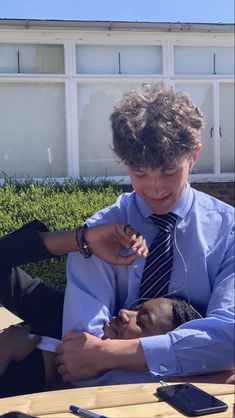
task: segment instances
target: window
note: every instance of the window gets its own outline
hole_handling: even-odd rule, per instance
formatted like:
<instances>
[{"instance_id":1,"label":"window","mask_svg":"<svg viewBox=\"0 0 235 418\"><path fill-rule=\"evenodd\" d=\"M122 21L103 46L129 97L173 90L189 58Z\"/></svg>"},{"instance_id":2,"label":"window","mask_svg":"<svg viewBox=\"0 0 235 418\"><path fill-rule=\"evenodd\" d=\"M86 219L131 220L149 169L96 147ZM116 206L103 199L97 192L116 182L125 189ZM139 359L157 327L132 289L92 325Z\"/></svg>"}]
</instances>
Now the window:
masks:
<instances>
[{"instance_id":1,"label":"window","mask_svg":"<svg viewBox=\"0 0 235 418\"><path fill-rule=\"evenodd\" d=\"M32 73L37 74L64 74L64 51L62 45L45 45L37 44L39 45L21 44L0 44L0 73L9 73L28 74Z\"/></svg>"},{"instance_id":2,"label":"window","mask_svg":"<svg viewBox=\"0 0 235 418\"><path fill-rule=\"evenodd\" d=\"M114 176L127 175L125 167L119 163L118 158L112 151L112 134L109 119L116 101L123 93L131 88L137 88L139 85L105 84L93 84L88 84L78 85L78 115L79 137L79 160L80 174L83 176Z\"/></svg>"},{"instance_id":3,"label":"window","mask_svg":"<svg viewBox=\"0 0 235 418\"><path fill-rule=\"evenodd\" d=\"M217 175L234 172L234 87L233 83L222 83L218 82L210 83L181 83L175 82L176 89L184 91L189 94L193 101L205 115L205 126L202 130L202 143L203 147L198 161L193 170L193 174L212 174ZM219 104L217 107L216 96L217 91L219 96L218 102ZM215 93L213 95L213 89Z\"/></svg>"},{"instance_id":4,"label":"window","mask_svg":"<svg viewBox=\"0 0 235 418\"><path fill-rule=\"evenodd\" d=\"M221 173L230 173L234 172L234 87L232 83L221 83L219 86L219 112L220 116L219 129L220 154L221 168Z\"/></svg>"},{"instance_id":5,"label":"window","mask_svg":"<svg viewBox=\"0 0 235 418\"><path fill-rule=\"evenodd\" d=\"M234 75L234 47L225 47L183 46L174 46L174 71L175 75Z\"/></svg>"},{"instance_id":6,"label":"window","mask_svg":"<svg viewBox=\"0 0 235 418\"><path fill-rule=\"evenodd\" d=\"M77 74L117 74L121 75L134 74L162 74L162 55L161 46L151 46L147 45L141 46L117 46L81 45L76 46Z\"/></svg>"},{"instance_id":7,"label":"window","mask_svg":"<svg viewBox=\"0 0 235 418\"><path fill-rule=\"evenodd\" d=\"M203 148L198 162L193 170L193 181L233 179L234 161L234 49L232 45L232 33L201 34L181 32L177 34L150 31L94 31L90 30L64 31L55 27L55 30L21 30L4 33L0 49L0 179L5 175L21 178L28 176L36 178L53 177L72 177L127 176L127 171L112 150L112 133L109 119L117 100L127 91L140 88L146 84L158 83L167 87L185 91L205 114L205 126L202 131L202 140Z\"/></svg>"},{"instance_id":8,"label":"window","mask_svg":"<svg viewBox=\"0 0 235 418\"><path fill-rule=\"evenodd\" d=\"M212 85L208 83L204 84L197 83L193 84L175 83L176 90L180 90L185 92L191 96L192 100L205 115L205 126L202 130L202 134L201 138L203 147L198 161L193 170L192 174L212 174L214 171L214 161L213 138L213 106Z\"/></svg>"},{"instance_id":9,"label":"window","mask_svg":"<svg viewBox=\"0 0 235 418\"><path fill-rule=\"evenodd\" d=\"M0 169L1 173L0 177L9 176L17 176L18 178L31 177L62 177L67 176L66 137L65 130L64 85L59 83L52 83L54 84L36 82L32 83L0 83Z\"/></svg>"},{"instance_id":10,"label":"window","mask_svg":"<svg viewBox=\"0 0 235 418\"><path fill-rule=\"evenodd\" d=\"M115 102L121 97L123 93L132 89L137 90L141 88L141 84L133 83L123 84L119 83L111 84L92 83L90 84L78 84L78 115L79 137L79 160L80 174L83 176L123 176L127 175L126 167L122 164L112 150L112 133L109 118L114 109Z\"/></svg>"}]
</instances>

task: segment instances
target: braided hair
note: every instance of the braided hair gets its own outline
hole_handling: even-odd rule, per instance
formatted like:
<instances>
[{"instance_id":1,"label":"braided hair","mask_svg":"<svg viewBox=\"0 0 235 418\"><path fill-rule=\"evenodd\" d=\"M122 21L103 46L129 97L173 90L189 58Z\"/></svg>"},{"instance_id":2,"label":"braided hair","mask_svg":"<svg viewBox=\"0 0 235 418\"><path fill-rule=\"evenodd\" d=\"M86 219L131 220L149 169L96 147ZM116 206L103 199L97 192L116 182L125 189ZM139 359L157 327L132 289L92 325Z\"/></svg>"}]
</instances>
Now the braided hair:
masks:
<instances>
[{"instance_id":1,"label":"braided hair","mask_svg":"<svg viewBox=\"0 0 235 418\"><path fill-rule=\"evenodd\" d=\"M191 305L184 300L179 298L173 297L175 298L170 298L172 301L173 326L176 328L186 322L196 319L201 319L202 317L200 313Z\"/></svg>"}]
</instances>

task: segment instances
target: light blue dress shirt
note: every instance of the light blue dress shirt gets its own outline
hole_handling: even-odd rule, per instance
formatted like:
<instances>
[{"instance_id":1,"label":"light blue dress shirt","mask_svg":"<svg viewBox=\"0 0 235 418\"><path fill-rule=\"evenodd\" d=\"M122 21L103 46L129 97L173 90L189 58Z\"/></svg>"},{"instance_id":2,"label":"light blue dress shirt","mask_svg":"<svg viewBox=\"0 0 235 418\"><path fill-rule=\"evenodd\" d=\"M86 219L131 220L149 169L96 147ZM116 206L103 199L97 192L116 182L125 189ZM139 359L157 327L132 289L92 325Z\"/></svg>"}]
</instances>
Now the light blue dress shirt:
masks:
<instances>
[{"instance_id":1,"label":"light blue dress shirt","mask_svg":"<svg viewBox=\"0 0 235 418\"><path fill-rule=\"evenodd\" d=\"M195 190L188 186L173 210L180 218L175 228L173 244L174 259L170 283L167 294L182 296L203 314L205 318L191 321L164 335L147 337L140 339L149 371L148 373L132 373L114 369L99 378L83 382L76 382L78 386L153 381L152 378L161 379L173 375L199 374L225 370L234 367L234 211L232 207L210 196ZM138 258L131 266L112 266L94 256L86 260L78 252L69 254L67 265L67 283L64 308L63 335L72 330L85 331L102 338L104 323L122 307L131 308L137 304L140 283L145 262L145 258ZM91 217L87 222L89 226L120 221L132 226L145 237L149 248L157 232L157 228L149 218L151 211L136 193L123 193L113 205L100 211Z\"/></svg>"}]
</instances>

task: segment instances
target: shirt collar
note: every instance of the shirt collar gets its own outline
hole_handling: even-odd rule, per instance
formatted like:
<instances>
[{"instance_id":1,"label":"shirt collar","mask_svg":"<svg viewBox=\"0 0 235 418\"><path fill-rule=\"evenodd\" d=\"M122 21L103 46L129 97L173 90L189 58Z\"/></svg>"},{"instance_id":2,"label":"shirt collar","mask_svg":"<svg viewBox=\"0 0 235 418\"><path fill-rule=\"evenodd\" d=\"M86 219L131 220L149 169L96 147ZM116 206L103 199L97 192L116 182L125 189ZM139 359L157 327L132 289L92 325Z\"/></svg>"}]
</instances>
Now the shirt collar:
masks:
<instances>
[{"instance_id":1,"label":"shirt collar","mask_svg":"<svg viewBox=\"0 0 235 418\"><path fill-rule=\"evenodd\" d=\"M173 207L171 211L181 217L182 219L185 218L192 204L193 198L193 192L188 182L184 192L180 198L177 202L175 206L176 207Z\"/></svg>"}]
</instances>

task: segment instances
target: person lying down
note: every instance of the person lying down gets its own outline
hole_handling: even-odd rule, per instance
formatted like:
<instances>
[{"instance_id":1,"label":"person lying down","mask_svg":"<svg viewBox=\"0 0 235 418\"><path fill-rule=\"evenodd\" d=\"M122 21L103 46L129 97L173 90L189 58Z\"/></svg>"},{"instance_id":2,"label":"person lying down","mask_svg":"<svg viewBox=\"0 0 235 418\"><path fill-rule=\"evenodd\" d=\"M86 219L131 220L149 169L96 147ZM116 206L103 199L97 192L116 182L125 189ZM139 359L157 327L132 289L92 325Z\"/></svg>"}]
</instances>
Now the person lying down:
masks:
<instances>
[{"instance_id":1,"label":"person lying down","mask_svg":"<svg viewBox=\"0 0 235 418\"><path fill-rule=\"evenodd\" d=\"M50 338L30 335L30 328L26 325L15 325L3 330L0 334L0 392L2 396L7 396L7 388L16 385L13 374L7 371L18 366L21 368L21 374L28 383L21 391L19 387L16 393L29 393L35 390L36 381L37 377L32 369L27 367L27 357L32 356L35 351L41 350L41 363L37 360L39 357L35 355L34 370L41 369L39 374L39 379L44 381L43 387L48 389L61 379L57 372L58 360L59 359L55 352L55 345L61 342ZM184 323L192 320L201 318L201 315L189 304L184 300L176 298L162 297L148 300L135 307L136 310L120 309L118 314L105 323L103 329L103 339L131 339L166 334ZM29 384L32 380L33 386Z\"/></svg>"}]
</instances>

